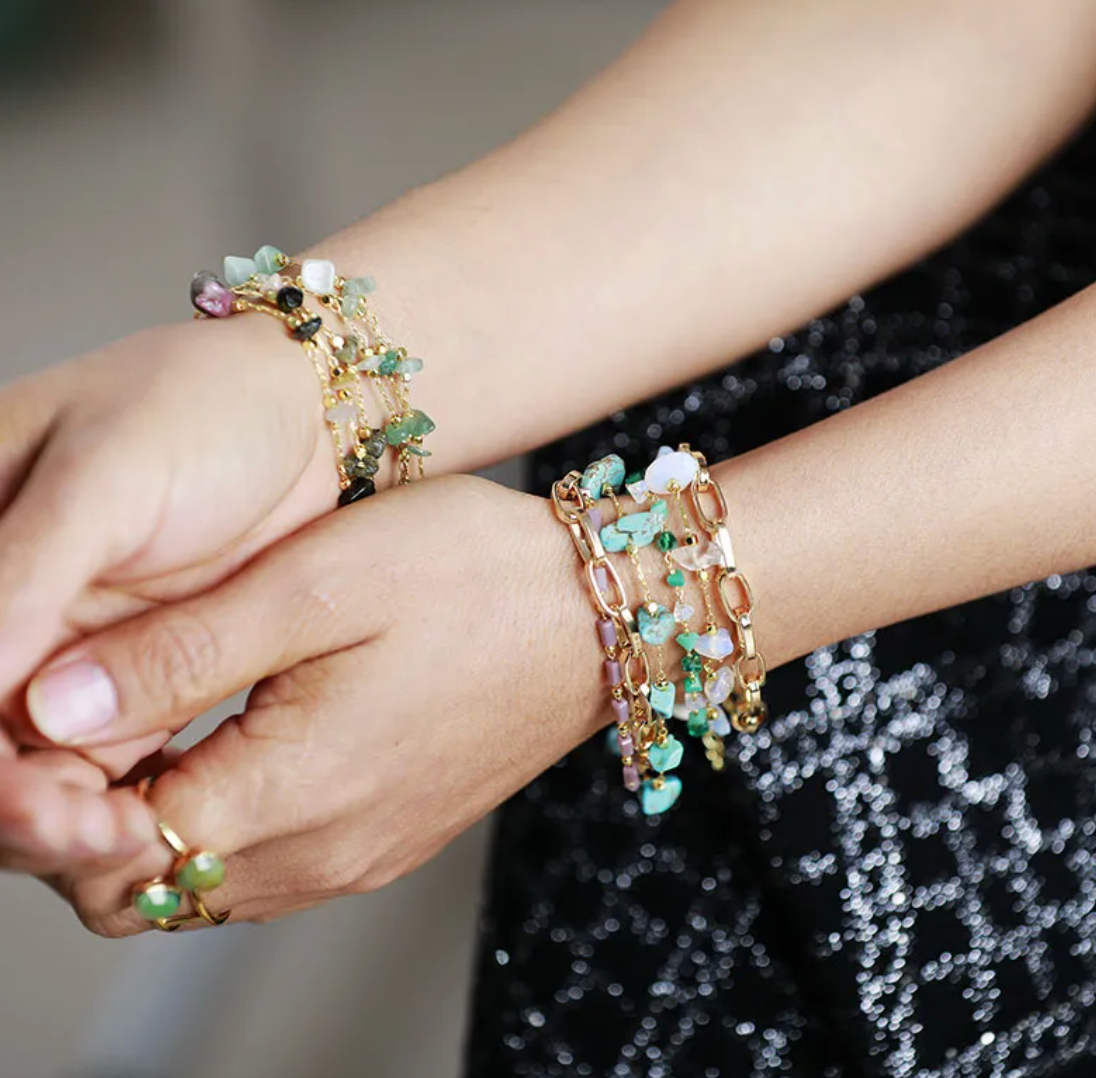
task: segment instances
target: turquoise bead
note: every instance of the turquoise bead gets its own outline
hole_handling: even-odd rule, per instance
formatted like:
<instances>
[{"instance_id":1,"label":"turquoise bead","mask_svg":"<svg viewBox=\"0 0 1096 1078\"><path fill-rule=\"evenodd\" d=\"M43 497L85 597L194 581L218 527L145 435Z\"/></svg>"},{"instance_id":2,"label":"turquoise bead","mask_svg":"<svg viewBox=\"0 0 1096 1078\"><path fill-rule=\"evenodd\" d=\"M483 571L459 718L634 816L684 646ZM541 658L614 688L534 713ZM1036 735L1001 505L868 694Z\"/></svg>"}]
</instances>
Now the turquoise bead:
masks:
<instances>
[{"instance_id":1,"label":"turquoise bead","mask_svg":"<svg viewBox=\"0 0 1096 1078\"><path fill-rule=\"evenodd\" d=\"M650 689L650 703L653 710L663 718L672 718L676 695L676 686L670 683L663 686L653 685Z\"/></svg>"},{"instance_id":2,"label":"turquoise bead","mask_svg":"<svg viewBox=\"0 0 1096 1078\"><path fill-rule=\"evenodd\" d=\"M615 525L619 530L630 535L634 546L640 548L650 545L664 528L668 510L666 501L658 501L648 511L626 515L620 518Z\"/></svg>"},{"instance_id":3,"label":"turquoise bead","mask_svg":"<svg viewBox=\"0 0 1096 1078\"><path fill-rule=\"evenodd\" d=\"M603 545L609 553L620 553L627 549L630 540L630 536L620 531L616 524L608 524L601 529L600 536Z\"/></svg>"},{"instance_id":4,"label":"turquoise bead","mask_svg":"<svg viewBox=\"0 0 1096 1078\"><path fill-rule=\"evenodd\" d=\"M269 275L278 273L287 260L285 253L273 245L264 245L256 252L253 260L259 273Z\"/></svg>"},{"instance_id":5,"label":"turquoise bead","mask_svg":"<svg viewBox=\"0 0 1096 1078\"><path fill-rule=\"evenodd\" d=\"M230 287L240 286L247 282L257 271L256 263L253 259L237 256L226 256L224 260L224 279Z\"/></svg>"},{"instance_id":6,"label":"turquoise bead","mask_svg":"<svg viewBox=\"0 0 1096 1078\"><path fill-rule=\"evenodd\" d=\"M614 491L619 490L625 477L625 466L623 460L615 454L611 454L588 465L584 471L579 485L582 490L595 498L600 498L608 487Z\"/></svg>"},{"instance_id":7,"label":"turquoise bead","mask_svg":"<svg viewBox=\"0 0 1096 1078\"><path fill-rule=\"evenodd\" d=\"M672 808L679 798L683 788L681 779L675 776L668 776L660 781L656 780L648 780L643 783L640 796L641 808L644 814L649 816L663 813Z\"/></svg>"},{"instance_id":8,"label":"turquoise bead","mask_svg":"<svg viewBox=\"0 0 1096 1078\"><path fill-rule=\"evenodd\" d=\"M660 646L668 642L674 634L676 623L672 614L666 607L659 604L652 604L653 609L647 606L640 607L637 618L639 633L643 641L654 646Z\"/></svg>"},{"instance_id":9,"label":"turquoise bead","mask_svg":"<svg viewBox=\"0 0 1096 1078\"><path fill-rule=\"evenodd\" d=\"M667 576L667 583L672 587L683 587L685 584L685 578L683 572L680 570L673 570Z\"/></svg>"},{"instance_id":10,"label":"turquoise bead","mask_svg":"<svg viewBox=\"0 0 1096 1078\"><path fill-rule=\"evenodd\" d=\"M648 758L652 767L659 772L667 772L679 767L684 754L684 748L681 742L675 737L670 735L663 744L653 744L648 751Z\"/></svg>"}]
</instances>

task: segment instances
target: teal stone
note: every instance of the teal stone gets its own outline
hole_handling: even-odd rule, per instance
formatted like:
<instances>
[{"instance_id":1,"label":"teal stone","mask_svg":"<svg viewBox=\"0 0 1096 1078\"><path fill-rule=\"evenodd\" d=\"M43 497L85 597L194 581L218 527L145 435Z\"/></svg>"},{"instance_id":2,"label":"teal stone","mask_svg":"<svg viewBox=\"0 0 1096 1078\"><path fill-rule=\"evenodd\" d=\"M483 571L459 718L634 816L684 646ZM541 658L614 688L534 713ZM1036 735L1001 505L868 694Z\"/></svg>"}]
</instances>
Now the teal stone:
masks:
<instances>
[{"instance_id":1,"label":"teal stone","mask_svg":"<svg viewBox=\"0 0 1096 1078\"><path fill-rule=\"evenodd\" d=\"M684 745L675 737L671 734L663 744L653 744L648 751L648 758L652 767L659 772L665 772L672 771L680 765L684 754Z\"/></svg>"},{"instance_id":2,"label":"teal stone","mask_svg":"<svg viewBox=\"0 0 1096 1078\"><path fill-rule=\"evenodd\" d=\"M397 369L399 373L408 375L420 372L424 366L422 358L410 357L399 361Z\"/></svg>"},{"instance_id":3,"label":"teal stone","mask_svg":"<svg viewBox=\"0 0 1096 1078\"><path fill-rule=\"evenodd\" d=\"M694 632L683 632L676 637L676 642L687 652L692 652L699 641L700 635Z\"/></svg>"},{"instance_id":4,"label":"teal stone","mask_svg":"<svg viewBox=\"0 0 1096 1078\"><path fill-rule=\"evenodd\" d=\"M609 752L614 756L619 758L621 754L618 732L616 726L610 726L606 732L606 741Z\"/></svg>"},{"instance_id":5,"label":"teal stone","mask_svg":"<svg viewBox=\"0 0 1096 1078\"><path fill-rule=\"evenodd\" d=\"M702 737L709 732L709 723L706 710L698 710L690 713L687 722L687 731L690 736L696 738Z\"/></svg>"},{"instance_id":6,"label":"teal stone","mask_svg":"<svg viewBox=\"0 0 1096 1078\"><path fill-rule=\"evenodd\" d=\"M617 492L620 488L625 476L625 466L623 460L615 454L611 454L587 466L578 486L585 492L596 498L602 497L607 488Z\"/></svg>"},{"instance_id":7,"label":"teal stone","mask_svg":"<svg viewBox=\"0 0 1096 1078\"><path fill-rule=\"evenodd\" d=\"M216 889L223 884L225 877L225 864L218 856L208 852L200 852L193 855L176 874L176 882L179 887L188 892L202 892Z\"/></svg>"},{"instance_id":8,"label":"teal stone","mask_svg":"<svg viewBox=\"0 0 1096 1078\"><path fill-rule=\"evenodd\" d=\"M665 685L652 685L650 689L650 703L653 710L663 718L672 718L677 689L674 684L670 683Z\"/></svg>"},{"instance_id":9,"label":"teal stone","mask_svg":"<svg viewBox=\"0 0 1096 1078\"><path fill-rule=\"evenodd\" d=\"M432 456L431 451L412 443L405 446L404 448L412 455L425 458Z\"/></svg>"},{"instance_id":10,"label":"teal stone","mask_svg":"<svg viewBox=\"0 0 1096 1078\"><path fill-rule=\"evenodd\" d=\"M674 570L667 575L667 583L672 587L683 587L685 584L685 578L683 572L680 570Z\"/></svg>"},{"instance_id":11,"label":"teal stone","mask_svg":"<svg viewBox=\"0 0 1096 1078\"><path fill-rule=\"evenodd\" d=\"M389 376L396 373L399 365L399 360L387 357L380 362L377 369L379 374L383 376Z\"/></svg>"},{"instance_id":12,"label":"teal stone","mask_svg":"<svg viewBox=\"0 0 1096 1078\"><path fill-rule=\"evenodd\" d=\"M284 252L272 245L264 245L256 252L253 260L259 273L268 275L277 274L288 260Z\"/></svg>"},{"instance_id":13,"label":"teal stone","mask_svg":"<svg viewBox=\"0 0 1096 1078\"><path fill-rule=\"evenodd\" d=\"M681 779L675 776L667 776L660 781L648 780L643 783L640 795L641 809L645 815L656 815L664 813L674 806L681 794L683 786Z\"/></svg>"},{"instance_id":14,"label":"teal stone","mask_svg":"<svg viewBox=\"0 0 1096 1078\"><path fill-rule=\"evenodd\" d=\"M664 528L668 507L665 501L656 502L649 511L626 515L616 522L616 526L631 537L634 547L640 548L650 545Z\"/></svg>"},{"instance_id":15,"label":"teal stone","mask_svg":"<svg viewBox=\"0 0 1096 1078\"><path fill-rule=\"evenodd\" d=\"M179 913L183 900L182 891L162 881L148 885L133 895L133 907L138 916L147 921L153 921L170 918Z\"/></svg>"},{"instance_id":16,"label":"teal stone","mask_svg":"<svg viewBox=\"0 0 1096 1078\"><path fill-rule=\"evenodd\" d=\"M660 646L668 642L674 634L676 623L671 612L664 606L660 604L653 604L654 610L645 605L639 608L637 620L640 636L645 642L654 646Z\"/></svg>"},{"instance_id":17,"label":"teal stone","mask_svg":"<svg viewBox=\"0 0 1096 1078\"><path fill-rule=\"evenodd\" d=\"M616 524L610 524L603 527L600 532L601 541L606 550L611 553L619 553L626 550L630 541L630 536L620 531Z\"/></svg>"},{"instance_id":18,"label":"teal stone","mask_svg":"<svg viewBox=\"0 0 1096 1078\"><path fill-rule=\"evenodd\" d=\"M224 271L223 275L226 282L230 287L236 287L244 284L258 271L255 261L249 258L237 256L226 256L224 260Z\"/></svg>"},{"instance_id":19,"label":"teal stone","mask_svg":"<svg viewBox=\"0 0 1096 1078\"><path fill-rule=\"evenodd\" d=\"M350 296L356 299L370 294L375 291L377 286L374 278L370 276L362 276L349 279L345 282L343 292L345 296Z\"/></svg>"},{"instance_id":20,"label":"teal stone","mask_svg":"<svg viewBox=\"0 0 1096 1078\"><path fill-rule=\"evenodd\" d=\"M701 692L703 687L698 673L687 673L683 683L683 691L690 694L697 694Z\"/></svg>"}]
</instances>

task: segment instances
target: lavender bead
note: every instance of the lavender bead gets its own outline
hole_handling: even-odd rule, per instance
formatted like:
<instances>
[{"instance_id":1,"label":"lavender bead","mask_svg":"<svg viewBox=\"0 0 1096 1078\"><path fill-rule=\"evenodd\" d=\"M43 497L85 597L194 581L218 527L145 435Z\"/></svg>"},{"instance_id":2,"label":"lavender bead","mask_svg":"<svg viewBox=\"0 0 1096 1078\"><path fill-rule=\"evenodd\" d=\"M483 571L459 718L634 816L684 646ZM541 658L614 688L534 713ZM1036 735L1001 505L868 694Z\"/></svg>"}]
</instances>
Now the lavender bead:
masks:
<instances>
[{"instance_id":1,"label":"lavender bead","mask_svg":"<svg viewBox=\"0 0 1096 1078\"><path fill-rule=\"evenodd\" d=\"M598 566L594 568L595 581L603 596L609 591L609 580L608 575L604 567Z\"/></svg>"},{"instance_id":2,"label":"lavender bead","mask_svg":"<svg viewBox=\"0 0 1096 1078\"><path fill-rule=\"evenodd\" d=\"M621 683L623 679L623 673L621 665L617 660L609 660L604 663L607 680L611 686L615 686Z\"/></svg>"},{"instance_id":3,"label":"lavender bead","mask_svg":"<svg viewBox=\"0 0 1096 1078\"><path fill-rule=\"evenodd\" d=\"M603 646L607 648L615 646L619 643L619 640L615 623L610 618L599 619L597 623L599 634Z\"/></svg>"},{"instance_id":4,"label":"lavender bead","mask_svg":"<svg viewBox=\"0 0 1096 1078\"><path fill-rule=\"evenodd\" d=\"M637 768L633 766L627 766L622 769L624 785L627 790L631 792L637 791L640 786L640 776Z\"/></svg>"},{"instance_id":5,"label":"lavender bead","mask_svg":"<svg viewBox=\"0 0 1096 1078\"><path fill-rule=\"evenodd\" d=\"M601 509L597 507L592 507L587 510L587 516L588 520L595 532L600 532L603 522L603 515Z\"/></svg>"},{"instance_id":6,"label":"lavender bead","mask_svg":"<svg viewBox=\"0 0 1096 1078\"><path fill-rule=\"evenodd\" d=\"M626 700L613 699L611 705L615 720L618 724L627 722L629 718L629 706Z\"/></svg>"},{"instance_id":7,"label":"lavender bead","mask_svg":"<svg viewBox=\"0 0 1096 1078\"><path fill-rule=\"evenodd\" d=\"M618 743L622 756L627 757L632 756L635 750L634 739L630 734L624 733L618 733Z\"/></svg>"},{"instance_id":8,"label":"lavender bead","mask_svg":"<svg viewBox=\"0 0 1096 1078\"><path fill-rule=\"evenodd\" d=\"M221 280L211 273L204 271L196 274L192 277L190 292L192 305L199 311L211 317L222 318L230 316L233 312L233 294Z\"/></svg>"}]
</instances>

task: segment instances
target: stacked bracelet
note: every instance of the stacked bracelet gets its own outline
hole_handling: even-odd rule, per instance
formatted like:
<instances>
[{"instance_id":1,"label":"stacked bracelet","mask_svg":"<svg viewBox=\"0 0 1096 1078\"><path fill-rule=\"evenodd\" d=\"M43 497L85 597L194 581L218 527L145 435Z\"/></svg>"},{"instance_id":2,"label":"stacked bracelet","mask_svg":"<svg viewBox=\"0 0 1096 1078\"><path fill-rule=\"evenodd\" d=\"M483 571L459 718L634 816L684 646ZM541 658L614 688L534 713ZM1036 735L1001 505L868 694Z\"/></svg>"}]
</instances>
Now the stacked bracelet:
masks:
<instances>
[{"instance_id":1,"label":"stacked bracelet","mask_svg":"<svg viewBox=\"0 0 1096 1078\"><path fill-rule=\"evenodd\" d=\"M376 288L371 277L342 278L327 259L307 259L297 265L282 251L267 244L251 258L226 257L223 280L208 271L195 275L191 285L191 301L201 316L220 318L243 312L264 313L282 319L290 336L302 343L311 358L321 384L326 418L336 451L341 505L348 505L376 492L375 478L386 448L394 451L400 485L424 476L424 459L430 455L422 440L436 428L429 416L410 405L411 377L423 368L423 362L395 344L380 330L378 319L366 297ZM375 427L368 419L363 386L368 381L387 415L384 423ZM312 296L341 323L338 334L326 327L323 316L306 307L306 296Z\"/></svg>"},{"instance_id":2,"label":"stacked bracelet","mask_svg":"<svg viewBox=\"0 0 1096 1078\"><path fill-rule=\"evenodd\" d=\"M681 779L670 774L682 760L682 745L665 726L671 716L685 720L689 736L701 739L713 770L723 770L725 757L724 737L734 729L745 734L760 729L766 714L761 695L766 671L753 634L753 594L735 559L726 521L727 504L702 455L683 445L676 450L664 449L643 475L625 476L623 461L614 455L592 463L583 473L573 472L553 486L555 514L568 526L585 567L585 574L599 619L597 632L605 652L618 750L622 756L625 788L639 792L644 813L666 812L681 794ZM661 553L669 602L659 601L639 552L652 544ZM643 598L633 612L610 554L624 554ZM674 647L681 678L681 701L666 660L666 649ZM620 503L625 491L636 505L631 512ZM699 609L703 614L698 624L692 624Z\"/></svg>"}]
</instances>

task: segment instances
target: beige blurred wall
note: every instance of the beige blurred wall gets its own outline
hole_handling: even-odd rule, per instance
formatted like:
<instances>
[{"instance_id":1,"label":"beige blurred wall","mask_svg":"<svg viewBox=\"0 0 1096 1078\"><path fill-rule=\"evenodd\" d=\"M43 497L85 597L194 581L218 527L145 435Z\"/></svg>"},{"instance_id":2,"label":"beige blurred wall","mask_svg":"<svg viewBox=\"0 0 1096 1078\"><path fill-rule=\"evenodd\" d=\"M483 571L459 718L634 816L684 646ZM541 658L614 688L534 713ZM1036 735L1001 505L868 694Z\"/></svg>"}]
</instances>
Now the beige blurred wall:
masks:
<instances>
[{"instance_id":1,"label":"beige blurred wall","mask_svg":"<svg viewBox=\"0 0 1096 1078\"><path fill-rule=\"evenodd\" d=\"M185 317L188 274L228 251L248 252L264 241L295 248L494 146L550 109L633 39L663 4L660 0L165 0L127 3L74 3L53 28L76 44L49 50L48 66L31 82L0 69L0 289L7 314L0 350L0 379L5 380L156 321ZM92 1078L82 1062L100 1061L95 1078L160 1078L198 1072L217 1078L344 1078L445 1078L457 1072L486 832L481 827L415 876L383 892L260 929L242 927L196 942L154 937L111 944L85 936L59 902L29 881L0 877L0 1078ZM172 1040L171 989L193 1003L185 1047ZM149 1069L121 1069L142 1054Z\"/></svg>"}]
</instances>

